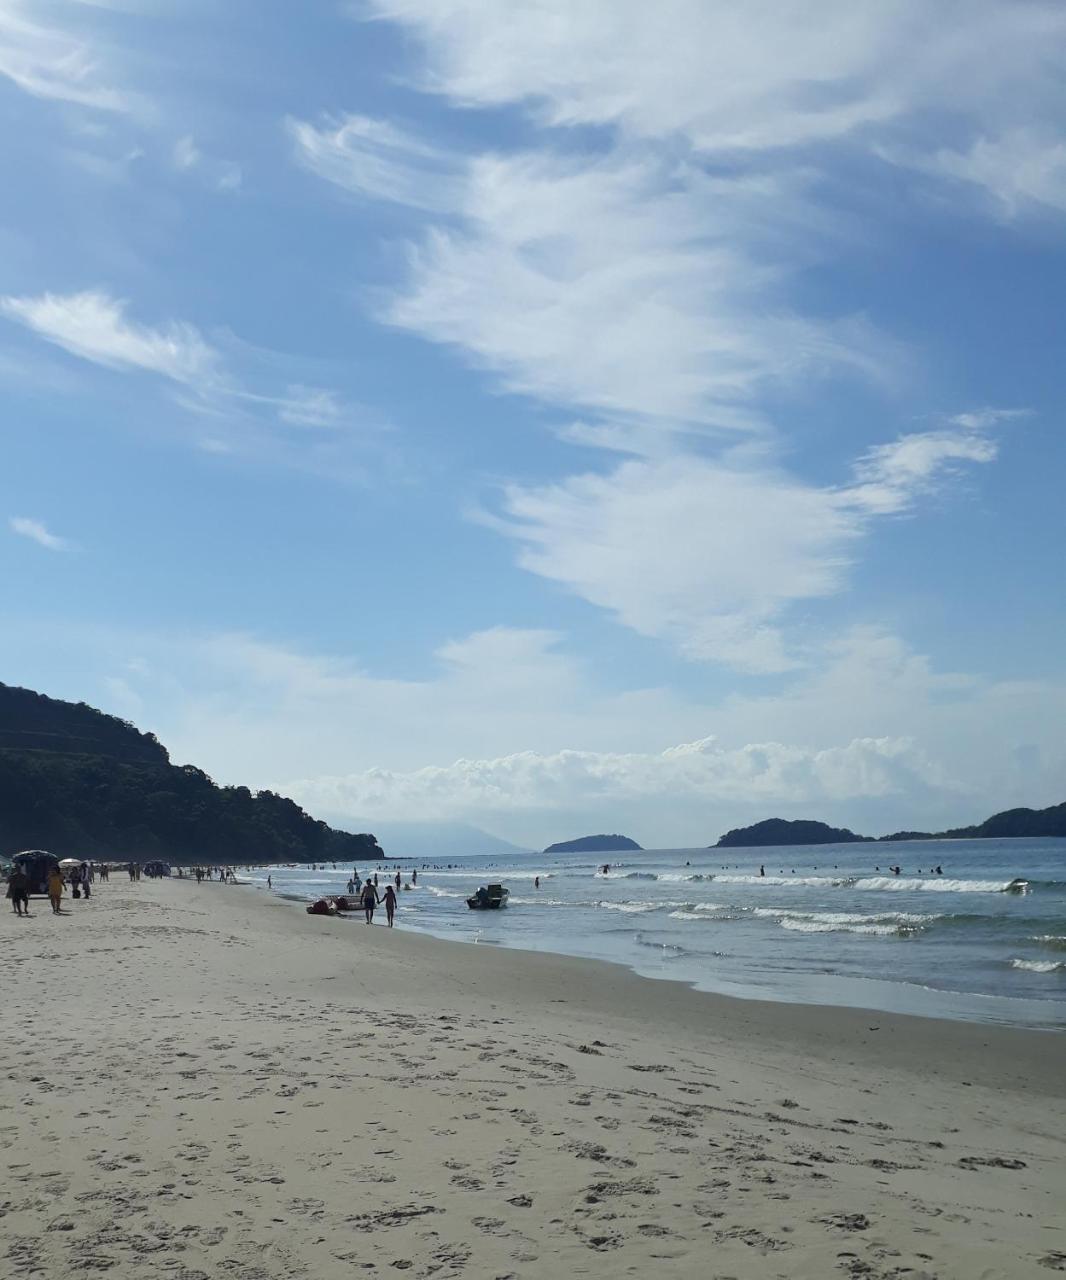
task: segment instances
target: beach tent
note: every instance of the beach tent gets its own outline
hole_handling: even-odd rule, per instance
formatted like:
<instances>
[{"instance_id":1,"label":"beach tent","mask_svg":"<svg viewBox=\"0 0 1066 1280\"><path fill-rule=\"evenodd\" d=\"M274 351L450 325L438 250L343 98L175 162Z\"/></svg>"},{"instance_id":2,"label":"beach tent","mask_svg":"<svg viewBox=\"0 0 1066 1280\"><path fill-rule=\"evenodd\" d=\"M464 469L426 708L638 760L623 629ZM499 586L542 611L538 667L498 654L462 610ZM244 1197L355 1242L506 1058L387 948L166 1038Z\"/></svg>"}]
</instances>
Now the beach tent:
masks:
<instances>
[{"instance_id":1,"label":"beach tent","mask_svg":"<svg viewBox=\"0 0 1066 1280\"><path fill-rule=\"evenodd\" d=\"M59 866L58 860L46 850L25 850L15 855L13 863L26 874L30 881L30 895L47 896L48 877L52 869Z\"/></svg>"}]
</instances>

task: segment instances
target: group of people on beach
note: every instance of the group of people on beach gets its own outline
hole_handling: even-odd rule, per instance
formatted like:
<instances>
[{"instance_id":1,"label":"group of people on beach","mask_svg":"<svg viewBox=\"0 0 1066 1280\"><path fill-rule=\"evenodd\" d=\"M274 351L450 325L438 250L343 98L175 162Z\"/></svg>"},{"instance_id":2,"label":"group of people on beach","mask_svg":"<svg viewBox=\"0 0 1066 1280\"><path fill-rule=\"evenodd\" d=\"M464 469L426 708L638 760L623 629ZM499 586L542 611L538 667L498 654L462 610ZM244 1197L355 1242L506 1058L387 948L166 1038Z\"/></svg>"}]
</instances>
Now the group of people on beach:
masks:
<instances>
[{"instance_id":1,"label":"group of people on beach","mask_svg":"<svg viewBox=\"0 0 1066 1280\"><path fill-rule=\"evenodd\" d=\"M210 881L216 880L221 883L237 884L236 876L232 868L222 867L203 867L197 866L191 870L198 884L206 880Z\"/></svg>"},{"instance_id":2,"label":"group of people on beach","mask_svg":"<svg viewBox=\"0 0 1066 1280\"><path fill-rule=\"evenodd\" d=\"M357 895L367 924L372 924L375 911L380 904L384 906L389 928L393 927L397 906L397 894L402 885L401 873L397 870L393 879L386 883L383 893L379 893L379 875L375 873L364 881L360 879L357 868L353 868L353 872L347 884L348 895ZM417 885L417 869L412 874L412 883Z\"/></svg>"},{"instance_id":3,"label":"group of people on beach","mask_svg":"<svg viewBox=\"0 0 1066 1280\"><path fill-rule=\"evenodd\" d=\"M109 866L83 862L63 870L58 864L53 864L44 877L44 883L53 914L62 914L62 899L68 888L73 899L90 899L97 876L103 881L109 880ZM29 897L35 890L35 880L22 866L16 865L9 874L5 896L11 901L14 913L19 916L29 916Z\"/></svg>"}]
</instances>

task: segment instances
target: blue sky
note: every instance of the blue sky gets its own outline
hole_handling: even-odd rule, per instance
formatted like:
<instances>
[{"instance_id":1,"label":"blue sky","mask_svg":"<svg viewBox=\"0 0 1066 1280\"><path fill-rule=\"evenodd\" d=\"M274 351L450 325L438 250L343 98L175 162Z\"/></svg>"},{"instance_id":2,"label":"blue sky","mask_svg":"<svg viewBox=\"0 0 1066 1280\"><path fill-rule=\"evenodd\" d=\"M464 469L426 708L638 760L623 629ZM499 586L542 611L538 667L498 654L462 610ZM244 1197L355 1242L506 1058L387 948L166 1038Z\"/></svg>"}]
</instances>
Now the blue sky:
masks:
<instances>
[{"instance_id":1,"label":"blue sky","mask_svg":"<svg viewBox=\"0 0 1066 1280\"><path fill-rule=\"evenodd\" d=\"M3 679L126 714L221 781L280 788L337 822L469 820L525 845L594 829L624 829L645 844L706 843L730 825L767 816L815 816L873 831L974 820L1001 806L1061 801L1064 771L1062 327L1066 218L1062 6L1049 3L765 3L401 0L306 4L156 0L1 0L0 323Z\"/></svg>"}]
</instances>

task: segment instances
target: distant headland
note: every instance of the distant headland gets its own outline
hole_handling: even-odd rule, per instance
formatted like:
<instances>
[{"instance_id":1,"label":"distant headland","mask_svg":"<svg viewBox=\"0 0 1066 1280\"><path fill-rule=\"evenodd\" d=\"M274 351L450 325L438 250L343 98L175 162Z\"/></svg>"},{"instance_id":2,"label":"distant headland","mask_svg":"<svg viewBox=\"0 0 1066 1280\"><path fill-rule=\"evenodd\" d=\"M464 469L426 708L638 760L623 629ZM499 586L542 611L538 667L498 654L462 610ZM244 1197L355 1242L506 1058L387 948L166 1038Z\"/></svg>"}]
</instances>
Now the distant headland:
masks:
<instances>
[{"instance_id":1,"label":"distant headland","mask_svg":"<svg viewBox=\"0 0 1066 1280\"><path fill-rule=\"evenodd\" d=\"M745 827L731 830L721 837L713 847L759 847L883 841L904 841L950 839L1025 838L1053 837L1066 838L1066 802L1040 810L1018 808L1002 811L975 825L936 832L902 830L880 837L861 836L845 828L835 828L819 821L807 820L791 821L773 818Z\"/></svg>"},{"instance_id":2,"label":"distant headland","mask_svg":"<svg viewBox=\"0 0 1066 1280\"><path fill-rule=\"evenodd\" d=\"M548 846L543 852L548 853L595 852L641 851L642 847L630 838L616 834L598 834L557 843Z\"/></svg>"},{"instance_id":3,"label":"distant headland","mask_svg":"<svg viewBox=\"0 0 1066 1280\"><path fill-rule=\"evenodd\" d=\"M381 859L384 855L374 836L340 831L310 817L294 801L270 791L216 785L206 773L192 765L175 766L154 735L84 704L68 702L0 683L0 857L27 848L44 848L59 857L220 864L335 861L351 865Z\"/></svg>"}]
</instances>

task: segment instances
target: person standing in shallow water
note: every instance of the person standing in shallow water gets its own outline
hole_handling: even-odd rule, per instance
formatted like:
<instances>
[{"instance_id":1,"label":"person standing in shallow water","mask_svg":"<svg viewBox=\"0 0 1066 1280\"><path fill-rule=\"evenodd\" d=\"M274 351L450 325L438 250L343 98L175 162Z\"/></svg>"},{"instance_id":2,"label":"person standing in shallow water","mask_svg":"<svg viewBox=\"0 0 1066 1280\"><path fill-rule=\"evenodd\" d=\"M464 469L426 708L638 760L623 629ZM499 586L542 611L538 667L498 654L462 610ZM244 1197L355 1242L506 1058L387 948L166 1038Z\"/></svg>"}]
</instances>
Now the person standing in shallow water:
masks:
<instances>
[{"instance_id":1,"label":"person standing in shallow water","mask_svg":"<svg viewBox=\"0 0 1066 1280\"><path fill-rule=\"evenodd\" d=\"M393 927L397 903L396 892L391 884L386 887L384 895L384 904L387 917L388 927Z\"/></svg>"}]
</instances>

